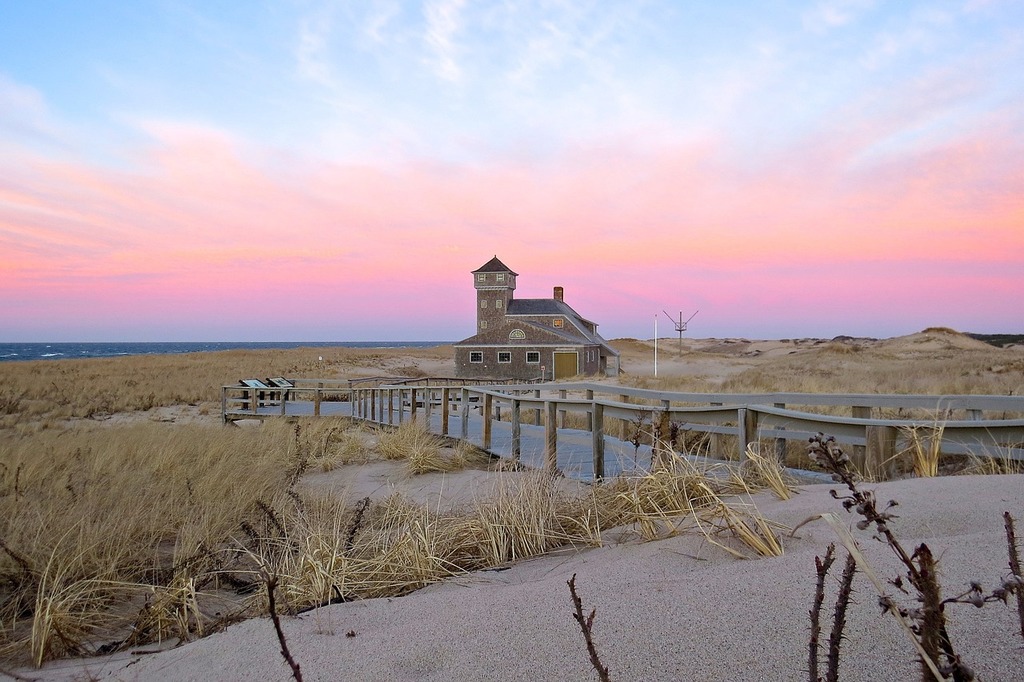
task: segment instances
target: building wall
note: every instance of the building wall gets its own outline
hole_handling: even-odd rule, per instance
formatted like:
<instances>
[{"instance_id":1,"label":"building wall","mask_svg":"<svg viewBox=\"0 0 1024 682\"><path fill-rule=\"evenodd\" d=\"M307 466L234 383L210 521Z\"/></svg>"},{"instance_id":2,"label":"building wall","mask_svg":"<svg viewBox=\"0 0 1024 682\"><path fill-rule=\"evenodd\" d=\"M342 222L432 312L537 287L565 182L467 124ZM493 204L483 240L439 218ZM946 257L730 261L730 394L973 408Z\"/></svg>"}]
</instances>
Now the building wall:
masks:
<instances>
[{"instance_id":1,"label":"building wall","mask_svg":"<svg viewBox=\"0 0 1024 682\"><path fill-rule=\"evenodd\" d=\"M477 333L482 332L499 327L503 324L506 311L512 299L515 286L515 275L507 272L487 272L485 273L474 273L474 286L477 292Z\"/></svg>"},{"instance_id":2,"label":"building wall","mask_svg":"<svg viewBox=\"0 0 1024 682\"><path fill-rule=\"evenodd\" d=\"M543 377L550 380L553 372L555 352L573 352L578 354L578 365L580 374L597 373L600 366L600 357L599 348L595 346L551 346L519 345L496 346L479 345L479 346L456 346L456 373L458 377L477 378L511 378L521 380L534 380ZM528 352L537 352L539 361L535 363L527 363ZM477 363L471 362L471 355L474 351L480 353L482 362ZM510 359L508 363L499 362L499 353L510 353Z\"/></svg>"}]
</instances>

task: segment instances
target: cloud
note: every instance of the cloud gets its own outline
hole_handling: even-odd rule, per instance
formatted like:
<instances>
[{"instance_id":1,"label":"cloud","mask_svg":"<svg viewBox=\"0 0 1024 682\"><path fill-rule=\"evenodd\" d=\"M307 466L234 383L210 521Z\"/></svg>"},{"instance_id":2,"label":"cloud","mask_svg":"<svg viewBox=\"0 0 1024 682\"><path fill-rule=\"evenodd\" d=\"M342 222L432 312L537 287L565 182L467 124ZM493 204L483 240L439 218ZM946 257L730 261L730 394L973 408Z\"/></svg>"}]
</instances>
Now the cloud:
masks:
<instances>
[{"instance_id":1,"label":"cloud","mask_svg":"<svg viewBox=\"0 0 1024 682\"><path fill-rule=\"evenodd\" d=\"M374 2L371 10L364 19L362 29L363 34L375 43L386 44L390 41L389 36L385 34L385 30L389 28L393 22L400 14L400 6L395 2L390 1Z\"/></svg>"},{"instance_id":2,"label":"cloud","mask_svg":"<svg viewBox=\"0 0 1024 682\"><path fill-rule=\"evenodd\" d=\"M332 27L332 20L323 12L316 16L306 16L299 21L298 42L295 52L295 58L297 66L297 72L300 78L324 85L331 86L333 82L328 50Z\"/></svg>"},{"instance_id":3,"label":"cloud","mask_svg":"<svg viewBox=\"0 0 1024 682\"><path fill-rule=\"evenodd\" d=\"M821 33L835 29L845 27L853 23L876 4L873 0L824 0L819 2L811 9L803 13L802 20L804 28L812 32Z\"/></svg>"},{"instance_id":4,"label":"cloud","mask_svg":"<svg viewBox=\"0 0 1024 682\"><path fill-rule=\"evenodd\" d=\"M433 0L425 4L424 9L426 24L424 40L433 55L432 62L436 76L443 80L454 82L460 81L462 70L458 61L459 48L454 40L462 27L461 14L466 0Z\"/></svg>"},{"instance_id":5,"label":"cloud","mask_svg":"<svg viewBox=\"0 0 1024 682\"><path fill-rule=\"evenodd\" d=\"M62 147L67 144L69 129L55 118L42 92L35 88L18 82L0 71L0 149L7 147L12 148L16 145L8 144L7 140L19 140L36 144L40 143Z\"/></svg>"}]
</instances>

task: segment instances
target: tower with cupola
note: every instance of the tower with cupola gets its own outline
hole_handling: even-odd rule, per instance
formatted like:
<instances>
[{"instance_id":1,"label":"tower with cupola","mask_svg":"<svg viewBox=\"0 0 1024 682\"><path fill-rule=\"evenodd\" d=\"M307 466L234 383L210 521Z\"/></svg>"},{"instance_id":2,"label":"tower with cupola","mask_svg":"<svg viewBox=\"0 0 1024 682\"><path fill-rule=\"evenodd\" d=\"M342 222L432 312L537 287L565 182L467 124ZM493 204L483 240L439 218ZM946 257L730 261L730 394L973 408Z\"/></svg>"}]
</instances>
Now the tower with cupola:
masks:
<instances>
[{"instance_id":1,"label":"tower with cupola","mask_svg":"<svg viewBox=\"0 0 1024 682\"><path fill-rule=\"evenodd\" d=\"M485 332L489 329L495 329L503 323L509 305L513 299L513 293L516 286L517 273L513 272L495 256L489 261L478 269L473 271L474 285L477 292L477 333Z\"/></svg>"}]
</instances>

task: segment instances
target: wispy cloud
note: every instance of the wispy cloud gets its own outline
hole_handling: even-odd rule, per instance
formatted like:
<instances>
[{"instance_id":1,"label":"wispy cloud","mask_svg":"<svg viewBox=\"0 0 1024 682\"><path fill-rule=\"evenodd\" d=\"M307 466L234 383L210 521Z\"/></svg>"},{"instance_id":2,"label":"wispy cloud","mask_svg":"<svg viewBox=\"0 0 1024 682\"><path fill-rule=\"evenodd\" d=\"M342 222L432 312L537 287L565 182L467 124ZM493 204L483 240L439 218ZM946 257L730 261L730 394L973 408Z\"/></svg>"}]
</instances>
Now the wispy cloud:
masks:
<instances>
[{"instance_id":1,"label":"wispy cloud","mask_svg":"<svg viewBox=\"0 0 1024 682\"><path fill-rule=\"evenodd\" d=\"M374 43L383 44L389 43L389 36L385 33L395 19L399 16L401 9L398 3L392 0L376 0L363 20L362 33Z\"/></svg>"},{"instance_id":2,"label":"wispy cloud","mask_svg":"<svg viewBox=\"0 0 1024 682\"><path fill-rule=\"evenodd\" d=\"M433 56L432 61L435 74L443 80L454 82L459 81L462 75L462 69L459 63L459 51L456 38L462 26L461 13L466 0L433 0L425 4L424 11L426 26L424 39Z\"/></svg>"},{"instance_id":3,"label":"wispy cloud","mask_svg":"<svg viewBox=\"0 0 1024 682\"><path fill-rule=\"evenodd\" d=\"M51 111L42 93L37 89L14 80L0 71L0 149L4 149L8 141L13 140L31 141L35 143L56 144L62 146L66 143L67 127L58 121Z\"/></svg>"},{"instance_id":4,"label":"wispy cloud","mask_svg":"<svg viewBox=\"0 0 1024 682\"><path fill-rule=\"evenodd\" d=\"M328 48L332 29L332 20L324 11L317 15L304 17L300 20L299 24L295 56L298 74L301 78L324 85L333 85L332 70L330 65Z\"/></svg>"},{"instance_id":5,"label":"wispy cloud","mask_svg":"<svg viewBox=\"0 0 1024 682\"><path fill-rule=\"evenodd\" d=\"M865 12L875 5L875 0L822 0L803 13L802 20L805 29L816 32L823 32L844 27L854 22Z\"/></svg>"}]
</instances>

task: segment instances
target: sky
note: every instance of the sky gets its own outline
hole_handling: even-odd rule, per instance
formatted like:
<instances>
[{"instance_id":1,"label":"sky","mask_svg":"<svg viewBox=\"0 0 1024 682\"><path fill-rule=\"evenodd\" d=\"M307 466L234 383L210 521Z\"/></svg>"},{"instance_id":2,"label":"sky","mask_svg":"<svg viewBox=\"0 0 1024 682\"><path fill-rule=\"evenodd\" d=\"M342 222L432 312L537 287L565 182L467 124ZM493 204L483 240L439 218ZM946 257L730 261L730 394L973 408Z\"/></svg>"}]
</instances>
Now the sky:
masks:
<instances>
[{"instance_id":1,"label":"sky","mask_svg":"<svg viewBox=\"0 0 1024 682\"><path fill-rule=\"evenodd\" d=\"M645 1L267 0L242 3L177 0L0 0L0 341L457 340L475 333L473 271L496 255L518 274L517 298L550 298L553 286L565 287L565 301L609 338L655 336L676 337L668 315L690 317L687 336L769 338L903 335L934 325L981 333L1024 332L1024 3L1014 0Z\"/></svg>"}]
</instances>

